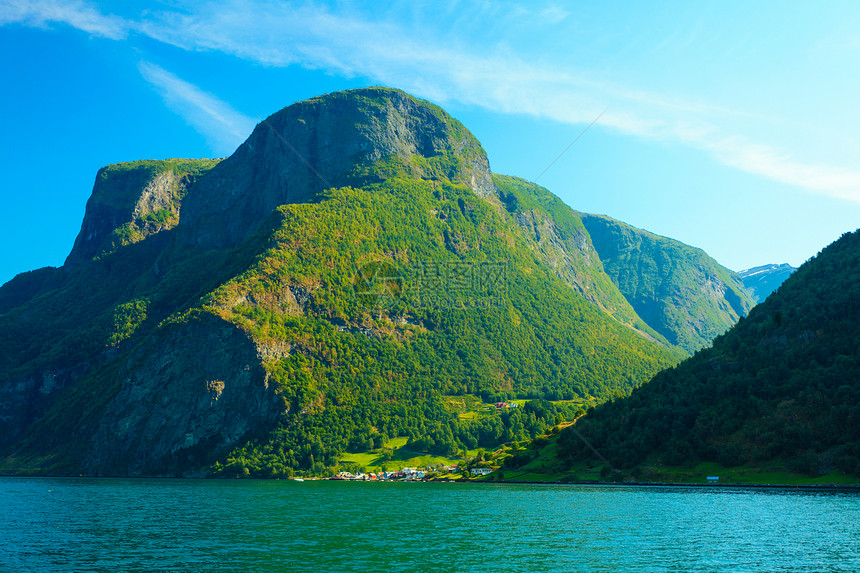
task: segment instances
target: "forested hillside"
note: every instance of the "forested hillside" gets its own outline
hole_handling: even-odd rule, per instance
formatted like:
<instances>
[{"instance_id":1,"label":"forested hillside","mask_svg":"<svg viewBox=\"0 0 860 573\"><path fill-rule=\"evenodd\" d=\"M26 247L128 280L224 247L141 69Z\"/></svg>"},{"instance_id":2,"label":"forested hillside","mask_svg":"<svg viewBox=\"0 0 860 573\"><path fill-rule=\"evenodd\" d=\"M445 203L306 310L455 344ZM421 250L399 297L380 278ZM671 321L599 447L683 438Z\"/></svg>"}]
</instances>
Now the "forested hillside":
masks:
<instances>
[{"instance_id":1,"label":"forested hillside","mask_svg":"<svg viewBox=\"0 0 860 573\"><path fill-rule=\"evenodd\" d=\"M712 340L749 312L755 302L747 292L739 276L716 262L703 251L680 242L639 229L605 216L579 213L607 273L641 318L672 343L691 353L710 344Z\"/></svg>"},{"instance_id":2,"label":"forested hillside","mask_svg":"<svg viewBox=\"0 0 860 573\"><path fill-rule=\"evenodd\" d=\"M536 184L515 177L495 175L494 179L498 186L501 200L514 220L523 230L523 234L532 249L550 269L587 299L612 316L621 323L638 331L649 338L671 346L668 341L641 318L605 271L602 262L578 213L573 210L548 190Z\"/></svg>"},{"instance_id":3,"label":"forested hillside","mask_svg":"<svg viewBox=\"0 0 860 573\"><path fill-rule=\"evenodd\" d=\"M294 472L327 473L344 450L360 451L401 435L417 448L441 453L533 437L582 406L621 396L679 359L678 353L618 321L608 310L623 303L619 296L598 305L547 263L501 198L480 143L445 111L396 90L372 88L331 94L289 106L262 122L236 153L222 161L171 160L114 165L100 171L78 241L65 267L23 274L0 289L0 345L0 472L45 474L285 476ZM522 409L485 418L464 419L446 407L450 396L475 396L491 401L514 397L572 401L570 405Z\"/></svg>"},{"instance_id":4,"label":"forested hillside","mask_svg":"<svg viewBox=\"0 0 860 573\"><path fill-rule=\"evenodd\" d=\"M843 236L797 270L782 286L708 349L662 373L628 397L597 407L576 425L576 431L617 468L629 469L643 463L676 465L710 460L729 467L744 464L776 463L794 471L817 475L837 470L860 476L860 230ZM571 430L563 432L559 445L560 453L570 462L594 457L593 451Z\"/></svg>"}]
</instances>

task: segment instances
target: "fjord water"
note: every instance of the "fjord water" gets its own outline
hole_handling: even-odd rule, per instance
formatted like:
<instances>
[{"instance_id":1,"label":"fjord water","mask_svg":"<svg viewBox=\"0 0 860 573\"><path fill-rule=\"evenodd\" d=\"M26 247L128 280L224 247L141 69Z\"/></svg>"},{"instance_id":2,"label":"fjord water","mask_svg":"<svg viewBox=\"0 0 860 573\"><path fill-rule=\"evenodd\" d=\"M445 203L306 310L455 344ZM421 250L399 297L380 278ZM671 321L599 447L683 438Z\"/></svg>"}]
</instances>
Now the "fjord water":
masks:
<instances>
[{"instance_id":1,"label":"fjord water","mask_svg":"<svg viewBox=\"0 0 860 573\"><path fill-rule=\"evenodd\" d=\"M860 494L826 491L608 486L257 481L0 478L0 571L658 571L860 571Z\"/></svg>"}]
</instances>

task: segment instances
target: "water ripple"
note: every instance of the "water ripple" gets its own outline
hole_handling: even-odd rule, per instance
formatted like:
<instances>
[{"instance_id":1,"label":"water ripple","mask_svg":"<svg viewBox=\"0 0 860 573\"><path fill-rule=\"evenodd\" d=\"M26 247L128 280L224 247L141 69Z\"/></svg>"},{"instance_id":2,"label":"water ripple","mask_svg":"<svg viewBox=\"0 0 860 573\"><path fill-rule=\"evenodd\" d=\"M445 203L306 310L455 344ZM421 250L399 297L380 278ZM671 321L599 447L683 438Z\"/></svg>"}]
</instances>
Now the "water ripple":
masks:
<instances>
[{"instance_id":1,"label":"water ripple","mask_svg":"<svg viewBox=\"0 0 860 573\"><path fill-rule=\"evenodd\" d=\"M0 505L5 519L0 520L0 571L396 571L740 571L859 571L860 563L860 495L818 491L525 485L325 482L0 478Z\"/></svg>"}]
</instances>

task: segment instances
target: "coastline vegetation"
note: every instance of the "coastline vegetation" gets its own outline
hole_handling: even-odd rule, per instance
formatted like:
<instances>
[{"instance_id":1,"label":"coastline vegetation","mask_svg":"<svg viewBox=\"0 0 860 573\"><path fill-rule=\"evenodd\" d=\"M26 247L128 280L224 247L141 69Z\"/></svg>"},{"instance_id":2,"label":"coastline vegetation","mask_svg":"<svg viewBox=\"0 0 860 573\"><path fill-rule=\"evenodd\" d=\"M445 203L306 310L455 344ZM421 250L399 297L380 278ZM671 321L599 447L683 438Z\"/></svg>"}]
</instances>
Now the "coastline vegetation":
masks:
<instances>
[{"instance_id":1,"label":"coastline vegetation","mask_svg":"<svg viewBox=\"0 0 860 573\"><path fill-rule=\"evenodd\" d=\"M856 480L860 475L860 333L857 320L860 292L860 231L847 233L797 270L782 286L728 332L716 339L712 347L661 373L627 397L596 406L572 428L561 433L558 439L559 457L571 469L596 458L595 449L610 468L626 475L649 476L658 481L683 481L692 475L684 467L717 468L732 481L789 483Z\"/></svg>"}]
</instances>

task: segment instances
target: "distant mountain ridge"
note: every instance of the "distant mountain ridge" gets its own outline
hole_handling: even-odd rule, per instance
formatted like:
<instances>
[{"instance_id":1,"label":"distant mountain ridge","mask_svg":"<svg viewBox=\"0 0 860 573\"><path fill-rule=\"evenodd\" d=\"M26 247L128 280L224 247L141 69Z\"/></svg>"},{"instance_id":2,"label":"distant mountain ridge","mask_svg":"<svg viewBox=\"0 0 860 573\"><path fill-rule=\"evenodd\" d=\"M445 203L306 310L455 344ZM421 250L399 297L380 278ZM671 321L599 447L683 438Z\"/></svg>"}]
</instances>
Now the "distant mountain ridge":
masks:
<instances>
[{"instance_id":1,"label":"distant mountain ridge","mask_svg":"<svg viewBox=\"0 0 860 573\"><path fill-rule=\"evenodd\" d=\"M787 264L768 264L740 271L738 273L744 285L751 294L757 303L763 301L783 283L797 269Z\"/></svg>"},{"instance_id":2,"label":"distant mountain ridge","mask_svg":"<svg viewBox=\"0 0 860 573\"><path fill-rule=\"evenodd\" d=\"M714 338L728 329L740 318L746 315L755 303L745 289L738 275L719 264L700 249L639 229L605 216L579 213L608 275L640 316L670 342L691 353L709 345Z\"/></svg>"}]
</instances>

